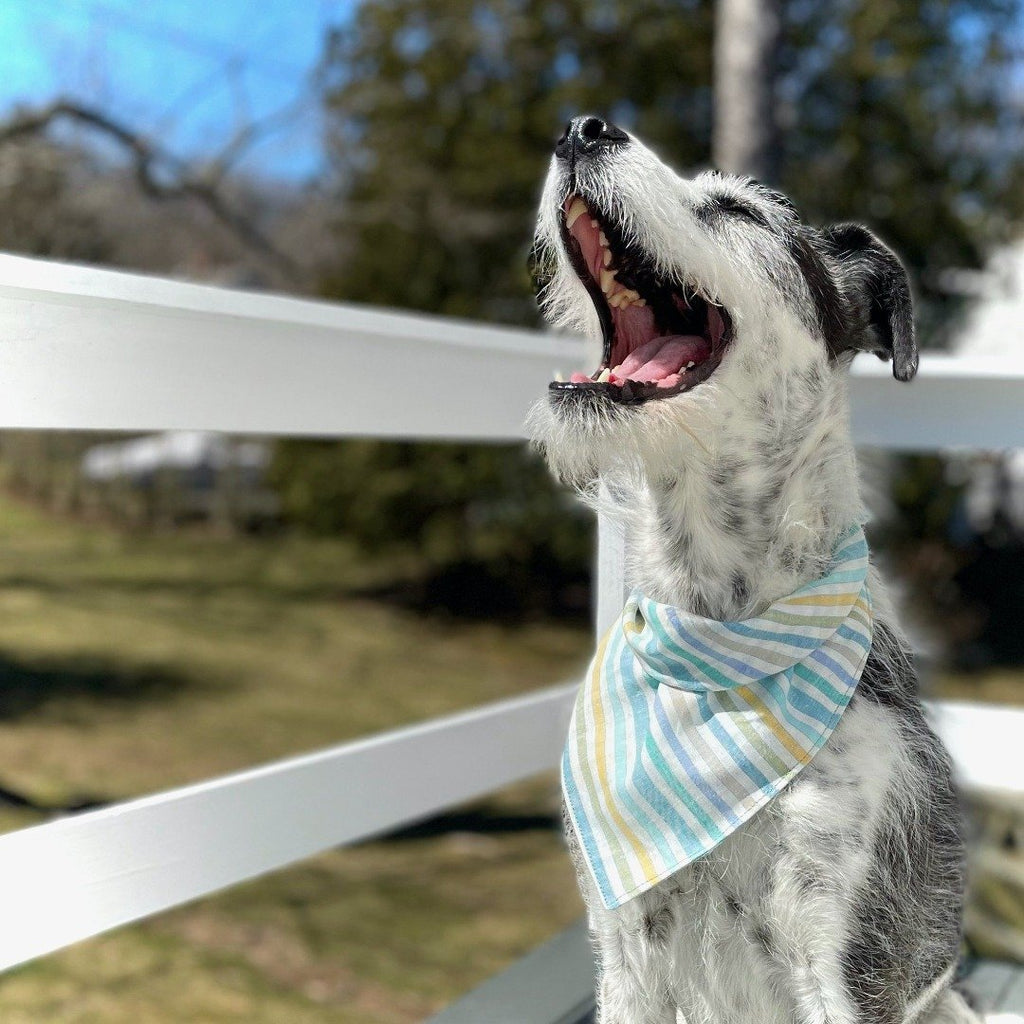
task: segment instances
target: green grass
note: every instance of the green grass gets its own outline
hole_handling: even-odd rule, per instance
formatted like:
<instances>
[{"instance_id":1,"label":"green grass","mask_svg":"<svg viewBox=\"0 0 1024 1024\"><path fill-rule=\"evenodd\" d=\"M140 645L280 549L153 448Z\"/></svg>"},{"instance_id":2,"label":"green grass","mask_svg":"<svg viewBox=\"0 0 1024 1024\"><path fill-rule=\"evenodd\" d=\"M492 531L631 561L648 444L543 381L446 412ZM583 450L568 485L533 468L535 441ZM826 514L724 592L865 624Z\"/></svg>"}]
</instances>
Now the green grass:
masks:
<instances>
[{"instance_id":1,"label":"green grass","mask_svg":"<svg viewBox=\"0 0 1024 1024\"><path fill-rule=\"evenodd\" d=\"M42 803L120 799L224 772L565 680L579 670L591 642L586 630L536 624L516 627L424 617L356 596L409 567L369 564L342 542L301 539L225 540L203 535L130 536L99 526L53 519L7 499L0 501L0 784ZM494 797L480 812L524 820L523 829L396 839L338 851L31 964L0 980L0 1021L9 1022L315 1021L398 1022L418 1020L570 922L581 910L557 831L530 820L556 810L555 781L549 778ZM0 816L0 829L38 819L9 809Z\"/></svg>"},{"instance_id":2,"label":"green grass","mask_svg":"<svg viewBox=\"0 0 1024 1024\"><path fill-rule=\"evenodd\" d=\"M221 773L570 678L584 663L591 644L587 630L556 626L501 626L422 617L356 596L409 570L409 564L367 562L343 542L287 538L230 541L200 534L131 536L99 526L54 519L0 497L0 784L46 804L123 798ZM421 1019L571 922L582 911L558 832L534 819L558 809L554 778L515 787L473 810L521 829L480 829L385 841L339 850L35 962L0 978L0 1020L5 1024L222 1022L403 1024ZM1021 673L994 672L977 678L939 674L935 695L1017 702L1024 696ZM38 814L0 809L0 831L39 821Z\"/></svg>"}]
</instances>

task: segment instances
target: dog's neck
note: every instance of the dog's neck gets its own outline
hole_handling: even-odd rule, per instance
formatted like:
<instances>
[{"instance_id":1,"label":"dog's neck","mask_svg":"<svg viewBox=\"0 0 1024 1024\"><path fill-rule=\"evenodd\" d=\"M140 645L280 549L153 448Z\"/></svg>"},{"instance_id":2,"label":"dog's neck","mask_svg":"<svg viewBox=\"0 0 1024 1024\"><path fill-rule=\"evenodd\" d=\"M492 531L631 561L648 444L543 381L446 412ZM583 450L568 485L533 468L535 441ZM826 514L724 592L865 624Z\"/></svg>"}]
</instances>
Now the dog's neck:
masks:
<instances>
[{"instance_id":1,"label":"dog's neck","mask_svg":"<svg viewBox=\"0 0 1024 1024\"><path fill-rule=\"evenodd\" d=\"M757 614L772 602L825 573L838 538L862 517L855 459L845 417L832 410L826 411L800 438L740 432L741 436L721 438L712 450L689 449L682 471L675 477L648 478L638 505L631 497L628 524L629 539L628 582L651 598L713 619L734 620Z\"/></svg>"}]
</instances>

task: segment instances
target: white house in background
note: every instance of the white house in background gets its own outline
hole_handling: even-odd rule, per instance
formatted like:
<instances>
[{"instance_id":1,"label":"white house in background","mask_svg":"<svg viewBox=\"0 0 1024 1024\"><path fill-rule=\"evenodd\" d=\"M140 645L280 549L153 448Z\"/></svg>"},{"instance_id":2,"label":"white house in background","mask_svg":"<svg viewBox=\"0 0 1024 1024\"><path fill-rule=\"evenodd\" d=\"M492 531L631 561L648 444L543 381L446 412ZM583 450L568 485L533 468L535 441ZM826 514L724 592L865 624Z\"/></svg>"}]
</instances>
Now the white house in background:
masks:
<instances>
[{"instance_id":1,"label":"white house in background","mask_svg":"<svg viewBox=\"0 0 1024 1024\"><path fill-rule=\"evenodd\" d=\"M1014 245L996 253L984 272L952 272L949 283L953 289L975 295L979 298L967 318L954 347L957 354L969 359L991 359L1014 363L1024 362L1024 239ZM1024 531L1024 448L982 458L972 458L961 467L967 476L966 513L971 526L977 531L985 531L991 526L996 509L1000 507L1018 531Z\"/></svg>"},{"instance_id":2,"label":"white house in background","mask_svg":"<svg viewBox=\"0 0 1024 1024\"><path fill-rule=\"evenodd\" d=\"M269 444L259 440L238 440L213 431L170 431L117 442L100 444L86 450L80 464L82 476L90 482L101 485L121 483L146 494L149 509L172 520L180 518L227 518L239 524L262 522L275 518L280 508L277 496L266 486L265 477L271 454Z\"/></svg>"},{"instance_id":3,"label":"white house in background","mask_svg":"<svg viewBox=\"0 0 1024 1024\"><path fill-rule=\"evenodd\" d=\"M1024 238L1014 245L995 253L984 272L962 271L947 272L946 277L952 290L977 296L979 300L970 313L955 348L958 354L980 357L1005 357L1024 361Z\"/></svg>"},{"instance_id":4,"label":"white house in background","mask_svg":"<svg viewBox=\"0 0 1024 1024\"><path fill-rule=\"evenodd\" d=\"M235 441L215 432L203 431L170 431L119 442L100 444L89 449L83 454L81 466L83 475L89 480L104 481L126 478L138 483L145 483L162 470L173 470L198 476L212 476L229 468L239 470L246 476L260 476L267 466L270 456L268 445L261 441Z\"/></svg>"}]
</instances>

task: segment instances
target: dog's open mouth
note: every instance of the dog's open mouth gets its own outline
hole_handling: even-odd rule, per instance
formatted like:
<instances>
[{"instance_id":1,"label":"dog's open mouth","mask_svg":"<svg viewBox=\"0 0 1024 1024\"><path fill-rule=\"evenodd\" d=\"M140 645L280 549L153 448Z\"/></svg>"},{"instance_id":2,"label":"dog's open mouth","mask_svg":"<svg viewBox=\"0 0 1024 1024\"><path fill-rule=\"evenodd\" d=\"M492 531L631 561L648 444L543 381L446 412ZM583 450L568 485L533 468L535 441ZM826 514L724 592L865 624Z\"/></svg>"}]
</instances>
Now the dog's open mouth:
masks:
<instances>
[{"instance_id":1,"label":"dog's open mouth","mask_svg":"<svg viewBox=\"0 0 1024 1024\"><path fill-rule=\"evenodd\" d=\"M692 389L709 378L721 361L732 335L732 321L725 308L705 300L693 289L657 277L650 257L627 244L614 223L575 194L563 203L561 225L563 243L577 273L593 300L601 323L604 345L601 367L590 376L575 372L568 381L553 381L552 390L599 392L614 401L633 404L676 395Z\"/></svg>"}]
</instances>

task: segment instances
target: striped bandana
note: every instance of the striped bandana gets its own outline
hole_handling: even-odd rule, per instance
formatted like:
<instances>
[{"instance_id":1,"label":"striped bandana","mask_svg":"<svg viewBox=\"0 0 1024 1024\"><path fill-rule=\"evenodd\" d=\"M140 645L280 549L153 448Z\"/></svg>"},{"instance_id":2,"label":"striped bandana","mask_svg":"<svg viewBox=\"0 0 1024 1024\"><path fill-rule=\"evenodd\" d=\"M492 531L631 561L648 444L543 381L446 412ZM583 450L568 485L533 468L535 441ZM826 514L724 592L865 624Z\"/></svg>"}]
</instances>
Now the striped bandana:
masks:
<instances>
[{"instance_id":1,"label":"striped bandana","mask_svg":"<svg viewBox=\"0 0 1024 1024\"><path fill-rule=\"evenodd\" d=\"M617 907L711 850L780 792L825 744L850 700L866 663L872 636L871 602L867 583L868 547L859 525L839 542L828 574L770 605L761 616L737 622L715 622L632 593L620 618L602 641L577 697L562 763L564 797L585 858L607 909Z\"/></svg>"}]
</instances>

